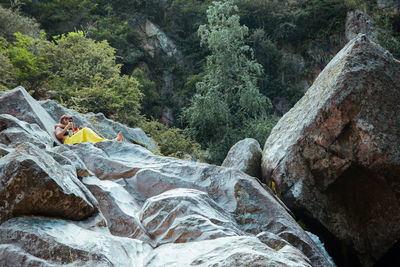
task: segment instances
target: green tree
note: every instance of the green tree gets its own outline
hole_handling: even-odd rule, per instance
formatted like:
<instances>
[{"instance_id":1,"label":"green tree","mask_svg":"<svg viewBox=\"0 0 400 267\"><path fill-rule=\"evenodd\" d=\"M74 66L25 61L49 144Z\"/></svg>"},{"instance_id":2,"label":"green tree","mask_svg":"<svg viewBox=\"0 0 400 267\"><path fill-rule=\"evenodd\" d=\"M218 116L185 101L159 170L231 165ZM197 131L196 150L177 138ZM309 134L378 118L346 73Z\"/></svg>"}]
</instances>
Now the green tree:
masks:
<instances>
[{"instance_id":1,"label":"green tree","mask_svg":"<svg viewBox=\"0 0 400 267\"><path fill-rule=\"evenodd\" d=\"M107 41L98 42L84 36L83 32L79 31L56 37L56 44L52 48L51 70L53 74L50 78L49 83L57 92L56 99L60 102L70 107L83 112L102 112L107 116L132 126L139 122L142 118L139 111L142 94L139 88L140 84L134 77L125 75L120 76L121 64L116 64L115 49L110 46Z\"/></svg>"},{"instance_id":2,"label":"green tree","mask_svg":"<svg viewBox=\"0 0 400 267\"><path fill-rule=\"evenodd\" d=\"M245 137L243 129L247 121L266 116L268 110L271 106L270 101L259 92L257 84L259 78L263 72L262 66L254 60L253 51L245 42L245 38L248 34L248 28L244 25L240 25L240 18L237 14L238 9L233 0L222 2L215 2L208 8L207 13L208 24L200 26L198 32L201 39L201 44L205 44L210 51L202 80L196 84L197 93L193 97L189 106L182 113L189 126L187 132L202 144L210 146L211 161L218 163L222 161L230 147L238 140Z\"/></svg>"}]
</instances>

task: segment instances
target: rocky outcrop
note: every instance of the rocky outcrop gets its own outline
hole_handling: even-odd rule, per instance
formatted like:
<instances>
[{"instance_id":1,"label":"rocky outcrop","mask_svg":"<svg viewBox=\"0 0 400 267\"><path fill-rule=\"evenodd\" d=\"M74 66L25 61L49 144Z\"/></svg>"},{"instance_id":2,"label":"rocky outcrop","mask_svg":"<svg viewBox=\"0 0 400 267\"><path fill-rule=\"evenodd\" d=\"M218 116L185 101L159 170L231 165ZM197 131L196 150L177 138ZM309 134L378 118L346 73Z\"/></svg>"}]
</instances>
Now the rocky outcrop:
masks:
<instances>
[{"instance_id":1,"label":"rocky outcrop","mask_svg":"<svg viewBox=\"0 0 400 267\"><path fill-rule=\"evenodd\" d=\"M33 218L22 217L12 219L0 225L0 245L6 252L2 254L6 257L0 260L7 266L11 266L11 263L17 263L13 266L21 266L28 263L35 264L34 266L58 266L62 265L83 266L142 266L145 259L152 249L149 245L140 241L133 239L118 237L87 230L67 221L44 218Z\"/></svg>"},{"instance_id":2,"label":"rocky outcrop","mask_svg":"<svg viewBox=\"0 0 400 267\"><path fill-rule=\"evenodd\" d=\"M54 139L50 137L48 133L44 131L35 123L29 123L20 120L8 114L0 114L0 143L9 147L14 147L23 142L28 142L37 146L41 148L52 147L54 142Z\"/></svg>"},{"instance_id":3,"label":"rocky outcrop","mask_svg":"<svg viewBox=\"0 0 400 267\"><path fill-rule=\"evenodd\" d=\"M63 265L92 266L164 266L168 264L176 266L186 266L190 264L230 266L277 265L302 266L331 266L322 252L303 229L298 225L285 205L255 178L235 169L184 161L172 158L157 156L142 146L128 142L105 141L96 143L69 144L52 147L52 143L41 144L40 140L52 140L47 133L36 134L37 127L28 126L21 115L19 120L11 115L0 115L3 123L0 133L15 128L26 132L28 142L18 143L23 139L16 139L12 142L5 138L0 138L0 152L6 156L0 157L0 236L0 265L14 265L57 266ZM35 113L26 117L44 121L40 114ZM17 97L8 101L23 101ZM280 242L281 246L273 246L274 242ZM264 233L260 238L255 236Z\"/></svg>"},{"instance_id":4,"label":"rocky outcrop","mask_svg":"<svg viewBox=\"0 0 400 267\"><path fill-rule=\"evenodd\" d=\"M39 215L62 218L73 220L81 220L89 217L97 212L97 201L82 183L72 174L63 170L63 169L50 155L29 143L25 143L20 145L12 152L0 159L0 199L2 204L0 207L0 223L5 221L10 218L22 215Z\"/></svg>"},{"instance_id":5,"label":"rocky outcrop","mask_svg":"<svg viewBox=\"0 0 400 267\"><path fill-rule=\"evenodd\" d=\"M232 237L225 237L214 240L207 240L182 244L166 244L156 249L148 255L144 265L148 266L164 266L166 258L171 258L170 264L173 266L191 266L195 265L206 266L298 266L324 266L322 265L313 265L306 259L302 253L292 247L286 247L279 250L278 249L270 248L261 242L256 237L244 236L236 236Z\"/></svg>"},{"instance_id":6,"label":"rocky outcrop","mask_svg":"<svg viewBox=\"0 0 400 267\"><path fill-rule=\"evenodd\" d=\"M274 180L278 186L283 199L291 208L317 220L337 238L354 249L363 265L370 266L386 253L400 237L400 146L400 62L394 59L392 55L363 35L358 35L355 39L348 43L327 66L304 96L277 124L265 144L262 164L264 180Z\"/></svg>"},{"instance_id":7,"label":"rocky outcrop","mask_svg":"<svg viewBox=\"0 0 400 267\"><path fill-rule=\"evenodd\" d=\"M254 177L261 178L261 163L262 151L259 144L257 140L251 138L247 138L240 141L233 146L229 151L226 157L221 166L225 167L234 168Z\"/></svg>"},{"instance_id":8,"label":"rocky outcrop","mask_svg":"<svg viewBox=\"0 0 400 267\"><path fill-rule=\"evenodd\" d=\"M20 120L24 121L28 123L36 123L40 128L48 133L55 143L59 144L59 142L54 135L54 129L55 121L41 106L37 101L35 101L23 87L19 87L8 91L0 92L0 114L7 114L11 115Z\"/></svg>"},{"instance_id":9,"label":"rocky outcrop","mask_svg":"<svg viewBox=\"0 0 400 267\"><path fill-rule=\"evenodd\" d=\"M158 149L153 141L146 135L142 129L138 128L130 128L122 124L108 119L101 113L96 114L92 113L82 114L75 111L71 109L68 109L51 100L47 100L39 102L44 109L50 114L55 121L58 121L60 117L64 114L71 114L74 118L74 122L77 126L88 127L94 130L101 136L108 139L114 139L119 131L123 133L125 140L131 142L142 145L148 149L154 152L158 152Z\"/></svg>"}]
</instances>

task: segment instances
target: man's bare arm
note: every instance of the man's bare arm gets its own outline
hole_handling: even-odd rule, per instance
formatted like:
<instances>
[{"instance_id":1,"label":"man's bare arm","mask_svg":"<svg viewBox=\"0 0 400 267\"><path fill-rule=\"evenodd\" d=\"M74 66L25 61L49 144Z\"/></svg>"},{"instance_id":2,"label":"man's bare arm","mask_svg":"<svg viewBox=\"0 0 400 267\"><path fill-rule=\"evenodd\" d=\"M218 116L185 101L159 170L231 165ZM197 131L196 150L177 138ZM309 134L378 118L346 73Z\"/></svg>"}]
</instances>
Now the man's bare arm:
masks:
<instances>
[{"instance_id":1,"label":"man's bare arm","mask_svg":"<svg viewBox=\"0 0 400 267\"><path fill-rule=\"evenodd\" d=\"M70 123L63 128L61 127L56 127L55 131L55 135L58 139L62 139L67 131L72 128L73 128L73 125L71 121Z\"/></svg>"}]
</instances>

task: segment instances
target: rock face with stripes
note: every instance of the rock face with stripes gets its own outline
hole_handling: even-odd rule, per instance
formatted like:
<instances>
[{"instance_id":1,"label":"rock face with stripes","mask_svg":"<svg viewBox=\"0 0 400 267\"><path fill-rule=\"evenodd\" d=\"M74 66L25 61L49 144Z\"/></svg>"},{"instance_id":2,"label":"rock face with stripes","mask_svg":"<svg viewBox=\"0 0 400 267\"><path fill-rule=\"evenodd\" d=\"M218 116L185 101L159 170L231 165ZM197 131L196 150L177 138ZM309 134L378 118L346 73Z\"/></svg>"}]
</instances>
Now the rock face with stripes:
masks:
<instances>
[{"instance_id":1,"label":"rock face with stripes","mask_svg":"<svg viewBox=\"0 0 400 267\"><path fill-rule=\"evenodd\" d=\"M0 94L0 101L6 96L8 101L21 102L7 105L11 107L36 107L19 113L1 106L0 127L0 266L167 266L209 265L228 266L330 266L331 264L307 233L299 226L286 206L262 184L256 178L236 169L186 161L155 155L143 146L126 142L109 141L68 145L59 145L40 124L52 117L30 97L25 100L20 97L27 94L22 87Z\"/></svg>"},{"instance_id":2,"label":"rock face with stripes","mask_svg":"<svg viewBox=\"0 0 400 267\"><path fill-rule=\"evenodd\" d=\"M354 249L361 263L367 266L374 264L400 239L400 74L400 62L381 47L360 34L346 45L325 68L301 100L278 122L265 144L262 162L263 176L265 180L274 180L278 186L283 200L290 208L318 221L337 238Z\"/></svg>"}]
</instances>

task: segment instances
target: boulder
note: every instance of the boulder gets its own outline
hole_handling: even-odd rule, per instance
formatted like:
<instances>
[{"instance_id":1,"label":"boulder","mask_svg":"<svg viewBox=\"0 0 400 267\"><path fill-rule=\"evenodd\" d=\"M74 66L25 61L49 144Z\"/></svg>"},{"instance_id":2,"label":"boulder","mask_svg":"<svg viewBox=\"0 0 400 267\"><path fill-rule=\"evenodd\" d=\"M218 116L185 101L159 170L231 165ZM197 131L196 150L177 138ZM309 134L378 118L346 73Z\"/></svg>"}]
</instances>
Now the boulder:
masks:
<instances>
[{"instance_id":1,"label":"boulder","mask_svg":"<svg viewBox=\"0 0 400 267\"><path fill-rule=\"evenodd\" d=\"M21 143L25 142L29 142L41 148L49 148L53 146L54 141L47 132L43 130L35 123L29 123L20 120L8 114L0 114L0 143L9 146L14 147Z\"/></svg>"},{"instance_id":2,"label":"boulder","mask_svg":"<svg viewBox=\"0 0 400 267\"><path fill-rule=\"evenodd\" d=\"M244 235L246 234L240 230L233 217L217 205L206 193L196 190L191 189L177 188L168 191L148 199L143 206L140 216L143 225L148 232L155 240L157 246L168 243L183 243L204 240L212 240L220 237Z\"/></svg>"},{"instance_id":3,"label":"boulder","mask_svg":"<svg viewBox=\"0 0 400 267\"><path fill-rule=\"evenodd\" d=\"M42 129L46 131L56 144L60 144L60 143L54 134L54 129L55 121L42 107L39 103L35 101L23 87L19 87L8 91L0 92L0 114L8 114L13 116L20 120L24 121L28 123L36 123Z\"/></svg>"},{"instance_id":4,"label":"boulder","mask_svg":"<svg viewBox=\"0 0 400 267\"><path fill-rule=\"evenodd\" d=\"M153 239L151 239L142 225L139 218L139 212L141 207L137 204L133 197L118 183L108 180L100 180L93 176L89 177L85 177L82 181L92 193L99 203L100 209L107 222L107 226L112 234L118 236L134 238L145 242L149 244L154 245Z\"/></svg>"},{"instance_id":5,"label":"boulder","mask_svg":"<svg viewBox=\"0 0 400 267\"><path fill-rule=\"evenodd\" d=\"M58 266L62 265L81 266L142 266L147 254L151 252L152 248L141 241L87 230L67 221L57 219L20 217L11 219L0 225L0 245L3 249L6 245L6 252L0 252L6 255L7 258L0 261L4 261L5 266L11 266L12 263L34 263L40 266Z\"/></svg>"},{"instance_id":6,"label":"boulder","mask_svg":"<svg viewBox=\"0 0 400 267\"><path fill-rule=\"evenodd\" d=\"M212 240L206 240L181 244L165 244L153 250L147 257L144 265L149 267L156 266L165 266L166 262L171 266L192 266L196 265L205 266L228 266L233 267L252 266L325 266L323 265L312 265L304 255L299 251L289 246L279 249L275 249L271 248L259 241L256 237L244 236L234 236L230 237L223 237Z\"/></svg>"},{"instance_id":7,"label":"boulder","mask_svg":"<svg viewBox=\"0 0 400 267\"><path fill-rule=\"evenodd\" d=\"M44 109L50 114L55 121L58 121L61 115L68 113L74 117L74 122L76 126L88 127L92 129L101 136L108 139L114 139L119 131L123 133L125 140L137 144L139 144L154 152L159 152L154 142L146 135L142 129L138 128L130 128L122 124L113 121L108 119L101 113L96 114L92 113L83 114L79 113L74 110L66 108L52 100L38 101Z\"/></svg>"},{"instance_id":8,"label":"boulder","mask_svg":"<svg viewBox=\"0 0 400 267\"><path fill-rule=\"evenodd\" d=\"M66 171L49 155L44 151L33 145L28 143L23 143L10 153L0 159L0 202L2 203L0 207L0 223L12 217L23 215L40 215L63 218L74 220L81 220L89 217L98 212L96 200L83 184L79 181L77 177Z\"/></svg>"},{"instance_id":9,"label":"boulder","mask_svg":"<svg viewBox=\"0 0 400 267\"><path fill-rule=\"evenodd\" d=\"M278 123L272 131L264 147L262 163L263 176L265 180L275 180L283 199L290 208L318 221L337 238L352 247L357 253L362 264L368 266L374 263L387 252L400 237L400 149L400 62L378 45L372 42L364 35L358 35L355 39L348 43L327 66L304 96Z\"/></svg>"},{"instance_id":10,"label":"boulder","mask_svg":"<svg viewBox=\"0 0 400 267\"><path fill-rule=\"evenodd\" d=\"M226 157L221 166L225 167L234 168L239 170L249 175L254 177L261 178L261 163L262 151L259 144L257 140L251 138L247 138L240 141L233 146L229 151Z\"/></svg>"},{"instance_id":11,"label":"boulder","mask_svg":"<svg viewBox=\"0 0 400 267\"><path fill-rule=\"evenodd\" d=\"M288 242L306 255L315 266L330 266L320 250L287 211L286 207L275 196L252 177L240 171L232 169L205 164L189 162L172 158L158 156L154 155L147 150L134 144L115 142L99 142L95 144L79 144L70 147L81 159L89 169L101 179L119 179L118 181L135 199L138 204L142 205L148 199L172 189L181 188L195 189L207 193L212 200L216 202L218 206L235 218L240 229L250 235L254 235L267 230L283 238L289 238Z\"/></svg>"}]
</instances>

